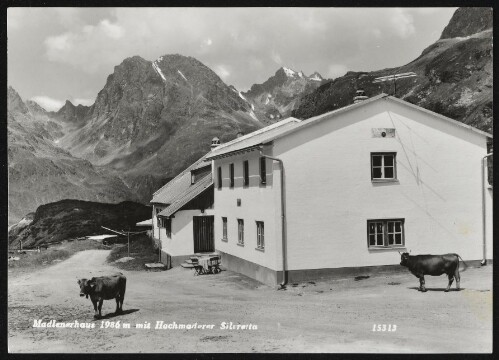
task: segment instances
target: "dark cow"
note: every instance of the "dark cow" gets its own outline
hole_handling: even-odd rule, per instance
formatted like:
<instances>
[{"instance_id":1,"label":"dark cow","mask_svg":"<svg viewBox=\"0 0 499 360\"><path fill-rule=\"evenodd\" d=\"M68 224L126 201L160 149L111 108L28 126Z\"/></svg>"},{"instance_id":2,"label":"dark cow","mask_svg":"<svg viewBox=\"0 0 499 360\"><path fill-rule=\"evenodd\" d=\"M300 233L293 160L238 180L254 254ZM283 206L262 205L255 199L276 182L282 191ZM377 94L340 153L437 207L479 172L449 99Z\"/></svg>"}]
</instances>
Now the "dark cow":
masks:
<instances>
[{"instance_id":1,"label":"dark cow","mask_svg":"<svg viewBox=\"0 0 499 360\"><path fill-rule=\"evenodd\" d=\"M406 252L401 254L401 260L400 265L407 267L413 275L419 278L420 282L420 286L419 291L426 292L424 275L438 276L443 274L447 274L449 281L445 292L448 292L455 277L456 280L456 288L459 292L460 288L459 259L461 258L458 254L432 255L415 255L413 256ZM464 265L466 265L463 260Z\"/></svg>"},{"instance_id":2,"label":"dark cow","mask_svg":"<svg viewBox=\"0 0 499 360\"><path fill-rule=\"evenodd\" d=\"M84 279L77 280L80 287L80 297L86 296L86 298L90 297L94 307L95 313L94 318L101 318L101 311L103 300L109 300L114 298L116 301L116 309L115 313L118 314L123 312L122 306L123 304L126 287L126 277L120 273L119 274L110 276L94 277L90 280Z\"/></svg>"}]
</instances>

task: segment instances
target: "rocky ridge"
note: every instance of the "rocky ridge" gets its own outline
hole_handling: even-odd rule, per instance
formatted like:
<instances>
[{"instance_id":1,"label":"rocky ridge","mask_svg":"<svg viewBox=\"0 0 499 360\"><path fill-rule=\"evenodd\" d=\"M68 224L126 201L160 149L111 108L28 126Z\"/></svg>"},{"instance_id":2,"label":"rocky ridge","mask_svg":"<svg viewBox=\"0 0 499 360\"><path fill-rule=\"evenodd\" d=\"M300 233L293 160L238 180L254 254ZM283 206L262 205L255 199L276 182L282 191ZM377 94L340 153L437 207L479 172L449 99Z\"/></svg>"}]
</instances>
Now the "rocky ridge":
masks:
<instances>
[{"instance_id":1,"label":"rocky ridge","mask_svg":"<svg viewBox=\"0 0 499 360\"><path fill-rule=\"evenodd\" d=\"M415 104L488 132L492 132L493 67L492 54L492 10L487 8L462 8L457 10L439 40L425 49L419 57L408 64L399 67L369 72L349 72L343 76L321 86L312 93L303 97L300 106L291 113L295 118L306 119L351 104L356 90L362 87L368 96L374 96L382 92L393 94L394 89L391 83L372 83L376 77L408 72L415 72L417 77L398 80L395 96Z\"/></svg>"}]
</instances>

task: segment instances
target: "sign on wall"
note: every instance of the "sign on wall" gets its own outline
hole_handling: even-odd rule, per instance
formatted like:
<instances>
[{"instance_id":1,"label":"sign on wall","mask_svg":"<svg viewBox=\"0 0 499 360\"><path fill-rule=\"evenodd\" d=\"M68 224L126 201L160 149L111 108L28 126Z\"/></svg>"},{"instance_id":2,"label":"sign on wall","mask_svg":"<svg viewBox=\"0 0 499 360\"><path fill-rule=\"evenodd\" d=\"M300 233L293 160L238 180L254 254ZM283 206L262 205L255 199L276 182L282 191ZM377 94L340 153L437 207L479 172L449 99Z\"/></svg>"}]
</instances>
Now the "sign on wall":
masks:
<instances>
[{"instance_id":1,"label":"sign on wall","mask_svg":"<svg viewBox=\"0 0 499 360\"><path fill-rule=\"evenodd\" d=\"M395 128L372 128L372 135L374 138L378 138L382 137L391 138L395 137Z\"/></svg>"}]
</instances>

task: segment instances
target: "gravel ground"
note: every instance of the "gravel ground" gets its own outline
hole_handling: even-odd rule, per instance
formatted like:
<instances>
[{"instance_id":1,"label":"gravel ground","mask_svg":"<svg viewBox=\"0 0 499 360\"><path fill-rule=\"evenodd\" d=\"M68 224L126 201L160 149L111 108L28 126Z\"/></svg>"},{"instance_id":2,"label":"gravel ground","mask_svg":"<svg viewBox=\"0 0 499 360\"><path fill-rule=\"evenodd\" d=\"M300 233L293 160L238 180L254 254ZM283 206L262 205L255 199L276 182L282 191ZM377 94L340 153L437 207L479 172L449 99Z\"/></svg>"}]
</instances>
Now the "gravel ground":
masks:
<instances>
[{"instance_id":1,"label":"gravel ground","mask_svg":"<svg viewBox=\"0 0 499 360\"><path fill-rule=\"evenodd\" d=\"M447 282L447 277L427 277L426 284L429 291L425 293L417 292L418 280L409 273L376 276L356 281L352 278L288 285L286 290L279 291L228 270L216 275L193 276L193 270L177 268L164 272L124 271L105 263L109 250L86 250L54 265L28 273L9 271L8 312L9 335L8 344L10 352L83 352L87 353L120 352L358 352L434 353L492 352L492 266L481 268L470 268L461 275L462 291L443 292ZM94 320L90 299L80 298L77 278L110 274L122 271L128 278L123 315L114 316L115 300L105 301L102 311L104 320ZM34 327L34 320L89 323L95 328ZM213 329L154 329L157 320L166 323L215 325ZM249 330L220 329L222 323L257 325L257 329ZM385 325L396 331L373 331L373 325ZM137 324L151 325L150 329L136 328ZM111 328L111 323L120 321L120 328ZM123 328L123 324L130 324L130 328Z\"/></svg>"}]
</instances>

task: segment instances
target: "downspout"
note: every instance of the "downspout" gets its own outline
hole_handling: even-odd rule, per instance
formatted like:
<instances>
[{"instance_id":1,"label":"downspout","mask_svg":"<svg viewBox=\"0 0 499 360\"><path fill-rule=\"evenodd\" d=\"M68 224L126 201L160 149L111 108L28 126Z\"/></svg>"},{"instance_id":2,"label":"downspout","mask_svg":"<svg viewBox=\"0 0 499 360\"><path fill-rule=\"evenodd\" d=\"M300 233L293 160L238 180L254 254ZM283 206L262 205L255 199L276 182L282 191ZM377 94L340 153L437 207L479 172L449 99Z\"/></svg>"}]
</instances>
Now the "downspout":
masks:
<instances>
[{"instance_id":1,"label":"downspout","mask_svg":"<svg viewBox=\"0 0 499 360\"><path fill-rule=\"evenodd\" d=\"M493 155L493 153L490 153L486 155L481 159L481 168L482 190L482 218L483 240L483 258L481 262L481 266L483 266L487 264L486 253L486 201L485 178L485 161L488 157Z\"/></svg>"},{"instance_id":2,"label":"downspout","mask_svg":"<svg viewBox=\"0 0 499 360\"><path fill-rule=\"evenodd\" d=\"M260 156L266 158L279 162L281 167L280 181L281 189L280 199L281 201L281 220L282 230L281 228L282 234L282 265L283 279L280 285L281 290L285 286L287 282L286 271L286 242L285 219L285 209L284 186L284 165L282 160L278 158L273 157L263 154L261 147L259 150Z\"/></svg>"}]
</instances>

